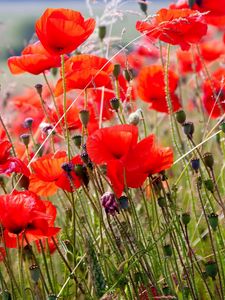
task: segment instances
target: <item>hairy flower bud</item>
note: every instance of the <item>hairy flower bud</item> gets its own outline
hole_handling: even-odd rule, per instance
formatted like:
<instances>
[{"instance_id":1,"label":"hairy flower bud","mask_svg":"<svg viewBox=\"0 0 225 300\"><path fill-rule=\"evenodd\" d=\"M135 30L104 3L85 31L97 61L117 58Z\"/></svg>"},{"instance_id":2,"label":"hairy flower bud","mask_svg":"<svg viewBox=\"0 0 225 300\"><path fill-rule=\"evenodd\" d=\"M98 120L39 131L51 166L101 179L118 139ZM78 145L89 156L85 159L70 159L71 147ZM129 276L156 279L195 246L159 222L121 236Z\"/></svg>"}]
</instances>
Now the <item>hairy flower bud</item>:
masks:
<instances>
[{"instance_id":1,"label":"hairy flower bud","mask_svg":"<svg viewBox=\"0 0 225 300\"><path fill-rule=\"evenodd\" d=\"M103 194L101 198L102 206L104 207L106 214L116 215L115 214L116 212L119 213L118 205L116 201L116 199L114 193L108 192L107 192Z\"/></svg>"}]
</instances>

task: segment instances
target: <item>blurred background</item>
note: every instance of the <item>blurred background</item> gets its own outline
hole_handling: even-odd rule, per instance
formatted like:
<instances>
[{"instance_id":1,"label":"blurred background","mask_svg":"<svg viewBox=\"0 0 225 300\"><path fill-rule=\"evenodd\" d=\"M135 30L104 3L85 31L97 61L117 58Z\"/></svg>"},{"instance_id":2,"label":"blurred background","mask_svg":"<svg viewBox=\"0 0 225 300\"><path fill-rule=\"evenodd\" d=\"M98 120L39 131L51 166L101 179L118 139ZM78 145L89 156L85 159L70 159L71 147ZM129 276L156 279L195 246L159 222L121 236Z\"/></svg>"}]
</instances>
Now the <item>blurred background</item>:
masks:
<instances>
[{"instance_id":1,"label":"blurred background","mask_svg":"<svg viewBox=\"0 0 225 300\"><path fill-rule=\"evenodd\" d=\"M46 8L51 7L63 7L81 11L83 15L87 17L93 15L97 20L99 25L107 25L103 23L109 23L115 18L118 20L112 28L112 36L121 36L121 45L138 35L135 29L135 24L138 19L144 18L137 0L68 0L64 1L58 0L38 0L34 1L28 0L0 0L0 59L1 65L9 56L16 55L20 55L21 51L33 37L35 20L40 17ZM167 7L169 2L168 0L154 0L148 1L149 5L148 14L153 14L159 9L163 7Z\"/></svg>"}]
</instances>

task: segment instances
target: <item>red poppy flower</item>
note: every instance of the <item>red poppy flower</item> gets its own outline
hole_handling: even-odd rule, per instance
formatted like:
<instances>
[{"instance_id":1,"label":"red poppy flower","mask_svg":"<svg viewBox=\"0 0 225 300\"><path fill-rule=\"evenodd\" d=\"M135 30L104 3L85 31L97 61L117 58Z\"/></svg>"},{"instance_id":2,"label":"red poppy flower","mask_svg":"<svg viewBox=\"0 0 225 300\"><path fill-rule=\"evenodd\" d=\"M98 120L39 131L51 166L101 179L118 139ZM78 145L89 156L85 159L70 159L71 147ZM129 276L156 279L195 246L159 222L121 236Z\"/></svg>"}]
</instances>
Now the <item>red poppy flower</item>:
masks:
<instances>
[{"instance_id":1,"label":"red poppy flower","mask_svg":"<svg viewBox=\"0 0 225 300\"><path fill-rule=\"evenodd\" d=\"M83 43L93 32L95 27L95 20L90 18L91 19L84 20L84 19L80 12L68 9L60 8L58 9L48 8L41 17L37 20L36 25L36 32L38 37L46 50L50 53L59 55L64 54L70 53Z\"/></svg>"},{"instance_id":2,"label":"red poppy flower","mask_svg":"<svg viewBox=\"0 0 225 300\"><path fill-rule=\"evenodd\" d=\"M138 136L137 127L132 125L117 125L111 127L99 129L89 136L86 144L88 153L92 161L97 164L107 164L107 175L110 180L117 197L120 197L125 187L137 188L141 186L147 177L148 175L157 173L170 167L173 162L173 154L170 148L164 148L160 147L156 144L154 136L152 135L144 139L138 143L137 140Z\"/></svg>"},{"instance_id":3,"label":"red poppy flower","mask_svg":"<svg viewBox=\"0 0 225 300\"><path fill-rule=\"evenodd\" d=\"M176 52L179 65L179 71L183 74L185 74L191 72L191 73L195 72L199 72L202 68L201 60L200 59L198 54L194 52L194 56L190 51L185 51L179 50Z\"/></svg>"},{"instance_id":4,"label":"red poppy flower","mask_svg":"<svg viewBox=\"0 0 225 300\"><path fill-rule=\"evenodd\" d=\"M160 112L168 113L168 109L165 96L165 87L163 70L162 66L158 65L152 65L143 68L140 72L137 78L137 91L139 96L142 100L151 104L150 108ZM181 107L178 98L175 94L176 89L178 84L178 76L171 70L169 70L169 88L171 100L173 108L173 111L177 111Z\"/></svg>"},{"instance_id":5,"label":"red poppy flower","mask_svg":"<svg viewBox=\"0 0 225 300\"><path fill-rule=\"evenodd\" d=\"M204 20L203 16L197 11L193 11L189 9L162 9L157 12L157 16L153 19L151 23L144 22L138 21L136 24L136 29L142 33L146 33L148 37L155 39L160 38L158 39L162 41L174 45L180 45L182 50L188 50L191 44L198 43L201 39L207 32L207 25Z\"/></svg>"},{"instance_id":6,"label":"red poppy flower","mask_svg":"<svg viewBox=\"0 0 225 300\"><path fill-rule=\"evenodd\" d=\"M19 192L15 191L14 193L0 196L0 223L4 230L4 240L7 247L16 247L16 238L18 235L21 242L23 238L23 234L25 234L30 243L33 240L54 235L59 231L59 228L52 227L53 223L51 223L53 217L48 213L46 209L46 205L33 193L28 191L24 192Z\"/></svg>"},{"instance_id":7,"label":"red poppy flower","mask_svg":"<svg viewBox=\"0 0 225 300\"><path fill-rule=\"evenodd\" d=\"M211 80L206 80L203 85L203 93L204 91L203 99L203 103L205 108L207 112L210 116L212 118L217 118L223 114L225 113L225 70L223 69L219 69L211 75ZM213 85L213 89L212 91L212 87Z\"/></svg>"},{"instance_id":8,"label":"red poppy flower","mask_svg":"<svg viewBox=\"0 0 225 300\"><path fill-rule=\"evenodd\" d=\"M67 92L73 89L77 89L94 88L103 86L107 86L110 82L110 78L109 76L113 70L113 64L106 59L101 57L90 55L85 54L81 55L74 56L67 60L65 64L65 74L66 86ZM55 95L58 96L62 94L63 90L62 79L59 79L56 85L55 91Z\"/></svg>"},{"instance_id":9,"label":"red poppy flower","mask_svg":"<svg viewBox=\"0 0 225 300\"><path fill-rule=\"evenodd\" d=\"M67 173L62 169L62 165L68 162L68 158L65 152L62 151L55 154L48 154L38 159L31 164L32 169L35 173L30 176L30 181L29 190L43 196L50 196L56 193L59 187L63 189L68 191L72 191L73 187L71 187L71 183ZM81 182L80 178L76 175L74 171L70 173L74 185L77 189L81 186ZM74 165L77 164L83 164L79 156L75 156L71 161Z\"/></svg>"},{"instance_id":10,"label":"red poppy flower","mask_svg":"<svg viewBox=\"0 0 225 300\"><path fill-rule=\"evenodd\" d=\"M209 24L216 26L223 27L225 24L225 8L222 2L223 0L218 1L220 0L215 1L211 0L196 0L192 8L193 10L197 10L201 12L208 12L205 16L206 22ZM176 9L189 8L188 0L179 0L177 3L169 5L171 9Z\"/></svg>"},{"instance_id":11,"label":"red poppy flower","mask_svg":"<svg viewBox=\"0 0 225 300\"><path fill-rule=\"evenodd\" d=\"M8 141L0 141L0 174L10 175L13 172L22 174L28 177L29 177L30 173L29 169L26 166L19 158L10 156L10 150L12 146L10 142Z\"/></svg>"},{"instance_id":12,"label":"red poppy flower","mask_svg":"<svg viewBox=\"0 0 225 300\"><path fill-rule=\"evenodd\" d=\"M60 56L57 56L49 54L45 49L40 42L39 42L29 45L22 51L21 56L14 56L9 58L8 61L8 66L12 74L20 74L26 72L36 75L40 74L49 69L55 67L60 67L61 63L60 60L61 62Z\"/></svg>"},{"instance_id":13,"label":"red poppy flower","mask_svg":"<svg viewBox=\"0 0 225 300\"><path fill-rule=\"evenodd\" d=\"M217 59L222 55L225 54L225 48L223 43L219 40L212 40L211 38L211 40L204 42L200 44L200 51L203 58L207 61L213 61Z\"/></svg>"}]
</instances>

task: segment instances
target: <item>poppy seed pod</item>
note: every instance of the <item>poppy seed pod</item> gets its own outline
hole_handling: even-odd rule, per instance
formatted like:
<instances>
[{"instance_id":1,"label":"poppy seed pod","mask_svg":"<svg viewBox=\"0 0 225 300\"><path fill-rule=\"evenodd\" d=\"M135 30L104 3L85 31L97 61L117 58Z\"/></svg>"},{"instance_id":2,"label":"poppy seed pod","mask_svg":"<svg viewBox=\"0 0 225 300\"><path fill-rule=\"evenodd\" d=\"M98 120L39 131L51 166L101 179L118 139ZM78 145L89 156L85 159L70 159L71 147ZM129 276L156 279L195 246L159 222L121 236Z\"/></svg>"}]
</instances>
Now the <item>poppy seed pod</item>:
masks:
<instances>
[{"instance_id":1,"label":"poppy seed pod","mask_svg":"<svg viewBox=\"0 0 225 300\"><path fill-rule=\"evenodd\" d=\"M79 115L82 125L86 128L90 118L90 114L88 110L81 110L79 113Z\"/></svg>"},{"instance_id":2,"label":"poppy seed pod","mask_svg":"<svg viewBox=\"0 0 225 300\"><path fill-rule=\"evenodd\" d=\"M82 141L82 136L80 135L76 135L72 137L72 140L74 141L75 147L76 145L79 149L80 148Z\"/></svg>"},{"instance_id":3,"label":"poppy seed pod","mask_svg":"<svg viewBox=\"0 0 225 300\"><path fill-rule=\"evenodd\" d=\"M108 192L107 192L102 195L101 200L102 206L104 207L106 214L115 215L116 212L119 213L118 205L116 201L116 199L114 193Z\"/></svg>"}]
</instances>

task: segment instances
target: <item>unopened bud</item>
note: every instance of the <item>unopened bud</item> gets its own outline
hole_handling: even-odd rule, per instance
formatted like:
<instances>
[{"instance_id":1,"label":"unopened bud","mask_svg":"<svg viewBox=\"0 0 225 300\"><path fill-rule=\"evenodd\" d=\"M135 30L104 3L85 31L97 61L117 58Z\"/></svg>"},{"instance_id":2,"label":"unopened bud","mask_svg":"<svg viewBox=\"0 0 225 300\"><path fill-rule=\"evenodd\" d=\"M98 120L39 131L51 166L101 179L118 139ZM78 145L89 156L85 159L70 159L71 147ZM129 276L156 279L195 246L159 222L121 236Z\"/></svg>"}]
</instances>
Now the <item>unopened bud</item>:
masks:
<instances>
[{"instance_id":1,"label":"unopened bud","mask_svg":"<svg viewBox=\"0 0 225 300\"><path fill-rule=\"evenodd\" d=\"M58 297L54 294L49 294L48 296L48 300L56 300L57 298Z\"/></svg>"},{"instance_id":2,"label":"unopened bud","mask_svg":"<svg viewBox=\"0 0 225 300\"><path fill-rule=\"evenodd\" d=\"M121 208L123 209L127 209L129 205L128 198L125 196L121 196L118 200Z\"/></svg>"},{"instance_id":3,"label":"unopened bud","mask_svg":"<svg viewBox=\"0 0 225 300\"><path fill-rule=\"evenodd\" d=\"M194 132L194 124L191 122L187 122L183 123L183 130L185 134L185 136L186 134L188 138L192 138L192 136Z\"/></svg>"},{"instance_id":4,"label":"unopened bud","mask_svg":"<svg viewBox=\"0 0 225 300\"><path fill-rule=\"evenodd\" d=\"M127 81L129 82L133 79L134 75L133 77L133 73L132 69L125 69L124 71L124 75Z\"/></svg>"},{"instance_id":5,"label":"unopened bud","mask_svg":"<svg viewBox=\"0 0 225 300\"><path fill-rule=\"evenodd\" d=\"M199 171L200 165L200 160L197 158L191 160L191 164L193 169L196 173Z\"/></svg>"},{"instance_id":6,"label":"unopened bud","mask_svg":"<svg viewBox=\"0 0 225 300\"><path fill-rule=\"evenodd\" d=\"M203 156L204 162L207 167L211 169L213 168L214 162L213 156L212 154L208 152L209 153L205 153Z\"/></svg>"},{"instance_id":7,"label":"unopened bud","mask_svg":"<svg viewBox=\"0 0 225 300\"><path fill-rule=\"evenodd\" d=\"M121 64L115 64L114 67L113 74L116 79L117 79L120 73L120 68L121 70L120 65Z\"/></svg>"},{"instance_id":8,"label":"unopened bud","mask_svg":"<svg viewBox=\"0 0 225 300\"><path fill-rule=\"evenodd\" d=\"M72 137L72 140L74 141L75 147L76 145L79 149L80 148L82 141L82 136L80 135L76 135Z\"/></svg>"},{"instance_id":9,"label":"unopened bud","mask_svg":"<svg viewBox=\"0 0 225 300\"><path fill-rule=\"evenodd\" d=\"M210 261L205 264L205 268L207 275L211 277L214 281L215 279L215 278L218 272L218 267L216 263L217 262L211 261Z\"/></svg>"},{"instance_id":10,"label":"unopened bud","mask_svg":"<svg viewBox=\"0 0 225 300\"><path fill-rule=\"evenodd\" d=\"M128 120L129 124L135 125L135 126L139 124L140 118L140 116L138 112L134 112L129 115Z\"/></svg>"},{"instance_id":11,"label":"unopened bud","mask_svg":"<svg viewBox=\"0 0 225 300\"><path fill-rule=\"evenodd\" d=\"M11 300L12 298L10 293L8 292L10 291L5 290L3 292L2 290L1 297L2 295L2 300Z\"/></svg>"},{"instance_id":12,"label":"unopened bud","mask_svg":"<svg viewBox=\"0 0 225 300\"><path fill-rule=\"evenodd\" d=\"M31 129L32 128L33 120L34 122L33 118L26 118L24 121L24 127L28 129Z\"/></svg>"},{"instance_id":13,"label":"unopened bud","mask_svg":"<svg viewBox=\"0 0 225 300\"><path fill-rule=\"evenodd\" d=\"M172 255L172 249L170 244L167 244L163 246L163 252L166 258L167 257L171 257Z\"/></svg>"},{"instance_id":14,"label":"unopened bud","mask_svg":"<svg viewBox=\"0 0 225 300\"><path fill-rule=\"evenodd\" d=\"M101 41L105 38L106 34L106 26L102 25L103 26L99 26L98 30L99 28L99 37Z\"/></svg>"},{"instance_id":15,"label":"unopened bud","mask_svg":"<svg viewBox=\"0 0 225 300\"><path fill-rule=\"evenodd\" d=\"M214 191L214 184L212 180L210 179L208 179L204 181L205 186L207 190L213 193Z\"/></svg>"},{"instance_id":16,"label":"unopened bud","mask_svg":"<svg viewBox=\"0 0 225 300\"><path fill-rule=\"evenodd\" d=\"M187 213L183 213L182 216L182 222L186 227L188 225L191 219L190 214L191 213L185 212Z\"/></svg>"},{"instance_id":17,"label":"unopened bud","mask_svg":"<svg viewBox=\"0 0 225 300\"><path fill-rule=\"evenodd\" d=\"M213 230L213 231L217 231L216 230L218 226L218 215L214 213L212 213L208 215L208 219L209 223Z\"/></svg>"},{"instance_id":18,"label":"unopened bud","mask_svg":"<svg viewBox=\"0 0 225 300\"><path fill-rule=\"evenodd\" d=\"M147 15L147 11L148 7L147 2L146 0L139 0L139 4L141 9L145 15Z\"/></svg>"},{"instance_id":19,"label":"unopened bud","mask_svg":"<svg viewBox=\"0 0 225 300\"><path fill-rule=\"evenodd\" d=\"M166 207L166 199L163 197L159 197L158 200L158 205L162 208Z\"/></svg>"}]
</instances>

